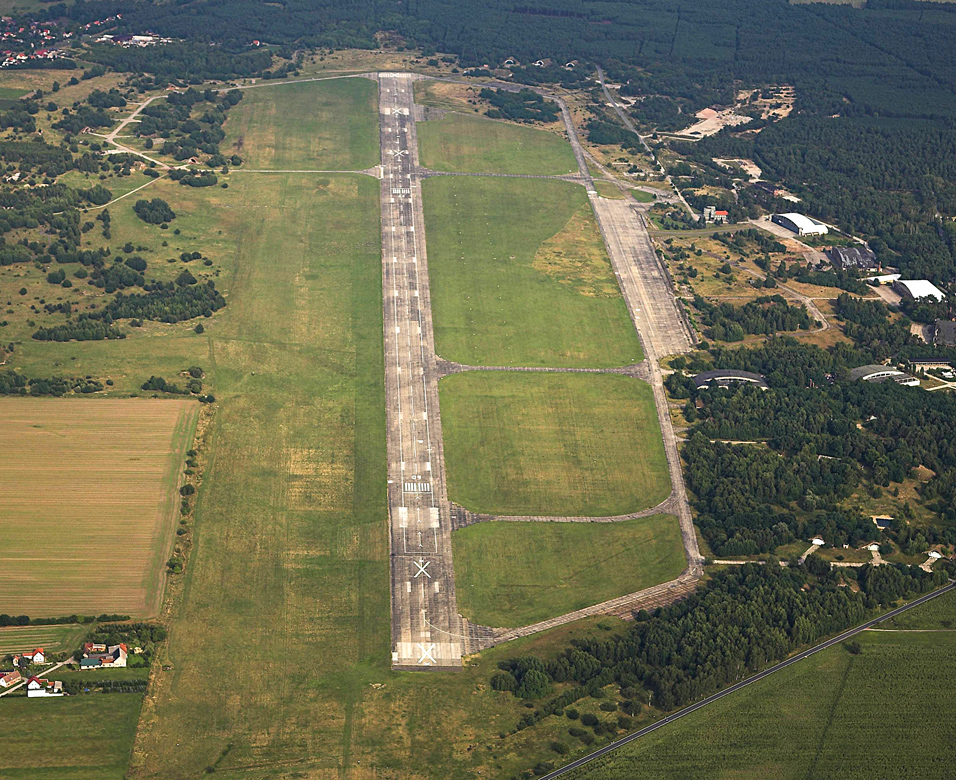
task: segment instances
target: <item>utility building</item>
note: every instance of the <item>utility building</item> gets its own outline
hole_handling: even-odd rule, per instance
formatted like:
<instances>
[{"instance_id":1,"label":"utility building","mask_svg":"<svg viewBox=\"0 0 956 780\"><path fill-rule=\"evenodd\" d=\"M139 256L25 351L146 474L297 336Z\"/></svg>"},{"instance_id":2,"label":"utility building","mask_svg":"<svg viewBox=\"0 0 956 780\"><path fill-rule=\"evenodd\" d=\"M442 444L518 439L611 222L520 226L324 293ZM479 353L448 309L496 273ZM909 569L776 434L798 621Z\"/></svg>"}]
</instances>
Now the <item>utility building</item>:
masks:
<instances>
[{"instance_id":1,"label":"utility building","mask_svg":"<svg viewBox=\"0 0 956 780\"><path fill-rule=\"evenodd\" d=\"M944 300L946 296L945 293L928 280L897 280L892 285L894 290L905 299L914 300L922 298L928 298L940 302Z\"/></svg>"},{"instance_id":2,"label":"utility building","mask_svg":"<svg viewBox=\"0 0 956 780\"><path fill-rule=\"evenodd\" d=\"M808 235L825 235L829 232L826 225L818 221L798 213L786 213L784 214L774 214L771 218L773 222L782 226L801 236Z\"/></svg>"}]
</instances>

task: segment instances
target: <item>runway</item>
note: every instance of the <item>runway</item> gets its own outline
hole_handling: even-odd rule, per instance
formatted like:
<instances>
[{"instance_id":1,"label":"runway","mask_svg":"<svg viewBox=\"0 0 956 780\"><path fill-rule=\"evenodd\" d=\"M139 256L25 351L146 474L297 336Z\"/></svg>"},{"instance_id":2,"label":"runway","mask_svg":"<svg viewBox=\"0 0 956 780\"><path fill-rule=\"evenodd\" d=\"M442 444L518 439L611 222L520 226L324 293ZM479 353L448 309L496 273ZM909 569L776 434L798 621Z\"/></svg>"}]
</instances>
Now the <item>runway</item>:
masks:
<instances>
[{"instance_id":1,"label":"runway","mask_svg":"<svg viewBox=\"0 0 956 780\"><path fill-rule=\"evenodd\" d=\"M450 510L445 485L437 381L418 160L413 89L414 75L385 73L378 75L383 180L381 186L388 469L392 604L392 664L394 668L460 668L463 654L477 651L478 630L458 615L452 562Z\"/></svg>"}]
</instances>

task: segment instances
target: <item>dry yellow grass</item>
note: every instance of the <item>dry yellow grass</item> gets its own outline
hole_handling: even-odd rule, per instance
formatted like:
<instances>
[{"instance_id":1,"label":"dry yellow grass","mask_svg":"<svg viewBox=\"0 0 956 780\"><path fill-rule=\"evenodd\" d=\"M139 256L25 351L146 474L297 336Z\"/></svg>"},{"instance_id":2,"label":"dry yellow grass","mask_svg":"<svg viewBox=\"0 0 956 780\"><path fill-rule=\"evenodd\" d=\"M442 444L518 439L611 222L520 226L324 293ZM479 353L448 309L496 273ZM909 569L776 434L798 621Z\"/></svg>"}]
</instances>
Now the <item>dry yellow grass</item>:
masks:
<instances>
[{"instance_id":1,"label":"dry yellow grass","mask_svg":"<svg viewBox=\"0 0 956 780\"><path fill-rule=\"evenodd\" d=\"M0 612L40 617L74 613L120 612L143 616L155 612L163 581L162 572L179 503L176 490L184 453L192 436L198 405L186 400L142 400L8 399L0 403L0 438L6 445L7 456L0 464L0 532L7 541L0 550Z\"/></svg>"}]
</instances>

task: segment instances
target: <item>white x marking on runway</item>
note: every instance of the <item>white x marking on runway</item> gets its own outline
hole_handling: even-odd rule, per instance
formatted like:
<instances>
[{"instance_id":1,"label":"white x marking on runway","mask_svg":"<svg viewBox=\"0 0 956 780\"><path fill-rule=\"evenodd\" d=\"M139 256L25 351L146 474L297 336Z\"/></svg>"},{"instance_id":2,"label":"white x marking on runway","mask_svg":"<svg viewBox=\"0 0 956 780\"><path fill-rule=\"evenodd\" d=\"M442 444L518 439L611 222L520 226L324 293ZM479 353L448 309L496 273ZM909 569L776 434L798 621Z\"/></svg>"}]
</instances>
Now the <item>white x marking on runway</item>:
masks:
<instances>
[{"instance_id":1,"label":"white x marking on runway","mask_svg":"<svg viewBox=\"0 0 956 780\"><path fill-rule=\"evenodd\" d=\"M435 647L435 643L431 643L426 648L422 643L418 643L418 647L422 654L418 662L419 664L423 664L429 661L432 663L437 663L437 661L432 654Z\"/></svg>"},{"instance_id":2,"label":"white x marking on runway","mask_svg":"<svg viewBox=\"0 0 956 780\"><path fill-rule=\"evenodd\" d=\"M420 575L424 574L426 577L431 578L431 576L426 570L430 563L430 561L426 561L423 559L413 563L415 563L419 570L415 573L414 578L418 578Z\"/></svg>"}]
</instances>

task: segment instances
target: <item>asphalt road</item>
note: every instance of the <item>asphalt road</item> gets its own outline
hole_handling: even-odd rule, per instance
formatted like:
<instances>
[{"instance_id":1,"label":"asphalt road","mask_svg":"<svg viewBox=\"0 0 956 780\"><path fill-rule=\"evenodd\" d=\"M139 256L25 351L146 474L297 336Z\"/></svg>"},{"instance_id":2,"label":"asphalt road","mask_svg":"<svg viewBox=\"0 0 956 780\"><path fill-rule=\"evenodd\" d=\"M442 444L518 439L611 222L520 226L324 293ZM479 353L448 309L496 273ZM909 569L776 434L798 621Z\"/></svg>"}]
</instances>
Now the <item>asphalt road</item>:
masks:
<instances>
[{"instance_id":1,"label":"asphalt road","mask_svg":"<svg viewBox=\"0 0 956 780\"><path fill-rule=\"evenodd\" d=\"M814 654L840 643L871 627L928 601L956 588L956 582L952 582L948 585L854 628L848 630L838 635L771 667L660 720L653 724L599 749L590 755L580 758L557 770L542 777L541 780L553 780L569 773L636 740L747 686L757 682Z\"/></svg>"}]
</instances>

